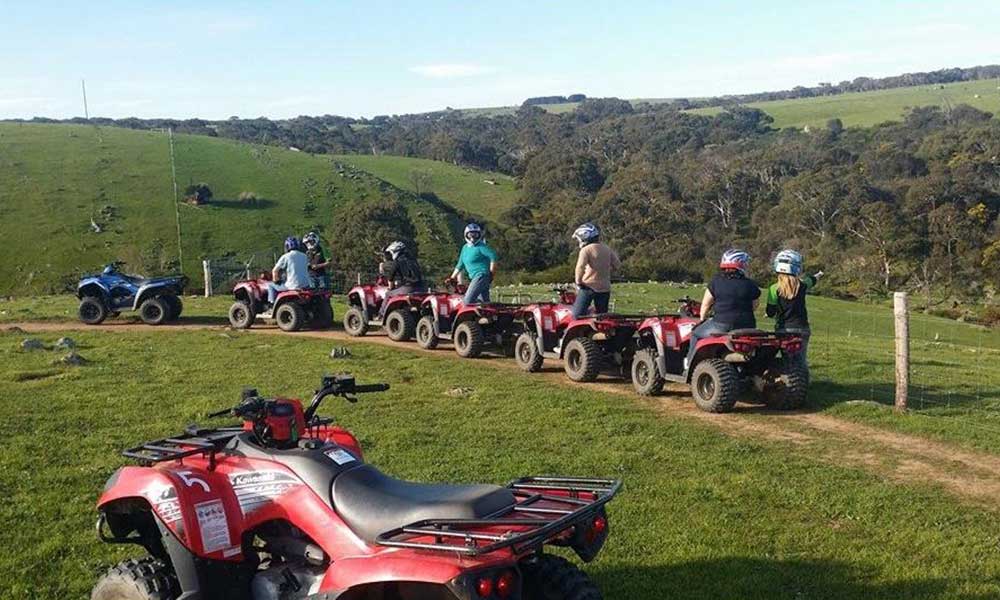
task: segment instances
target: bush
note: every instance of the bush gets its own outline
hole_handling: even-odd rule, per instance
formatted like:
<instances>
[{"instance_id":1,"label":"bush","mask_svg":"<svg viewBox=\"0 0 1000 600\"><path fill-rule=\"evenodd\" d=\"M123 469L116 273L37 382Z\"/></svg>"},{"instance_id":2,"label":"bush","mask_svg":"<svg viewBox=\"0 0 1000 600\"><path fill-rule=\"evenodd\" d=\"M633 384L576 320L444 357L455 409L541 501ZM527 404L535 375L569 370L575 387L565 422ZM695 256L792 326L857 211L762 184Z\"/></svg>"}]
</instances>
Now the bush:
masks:
<instances>
[{"instance_id":1,"label":"bush","mask_svg":"<svg viewBox=\"0 0 1000 600\"><path fill-rule=\"evenodd\" d=\"M196 184L192 184L186 187L184 191L186 201L192 204L200 205L207 204L213 196L213 192L207 184L203 182Z\"/></svg>"},{"instance_id":2,"label":"bush","mask_svg":"<svg viewBox=\"0 0 1000 600\"><path fill-rule=\"evenodd\" d=\"M248 191L244 191L239 194L238 199L241 205L249 207L256 207L258 204L258 199L257 195L253 192Z\"/></svg>"},{"instance_id":3,"label":"bush","mask_svg":"<svg viewBox=\"0 0 1000 600\"><path fill-rule=\"evenodd\" d=\"M996 327L1000 326L1000 306L994 305L989 305L984 309L980 318L981 323L990 327Z\"/></svg>"}]
</instances>

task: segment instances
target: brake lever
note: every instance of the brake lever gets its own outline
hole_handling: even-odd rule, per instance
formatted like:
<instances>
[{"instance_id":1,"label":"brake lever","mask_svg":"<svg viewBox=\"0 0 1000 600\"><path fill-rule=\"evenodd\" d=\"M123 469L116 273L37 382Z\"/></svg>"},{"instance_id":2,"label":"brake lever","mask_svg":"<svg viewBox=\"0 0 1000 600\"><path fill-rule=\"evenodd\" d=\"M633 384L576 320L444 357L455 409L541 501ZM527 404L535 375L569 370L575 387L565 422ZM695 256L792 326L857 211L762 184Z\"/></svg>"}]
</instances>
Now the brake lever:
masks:
<instances>
[{"instance_id":1,"label":"brake lever","mask_svg":"<svg viewBox=\"0 0 1000 600\"><path fill-rule=\"evenodd\" d=\"M357 403L359 399L355 396L344 394L344 396L343 396L348 402L353 403Z\"/></svg>"}]
</instances>

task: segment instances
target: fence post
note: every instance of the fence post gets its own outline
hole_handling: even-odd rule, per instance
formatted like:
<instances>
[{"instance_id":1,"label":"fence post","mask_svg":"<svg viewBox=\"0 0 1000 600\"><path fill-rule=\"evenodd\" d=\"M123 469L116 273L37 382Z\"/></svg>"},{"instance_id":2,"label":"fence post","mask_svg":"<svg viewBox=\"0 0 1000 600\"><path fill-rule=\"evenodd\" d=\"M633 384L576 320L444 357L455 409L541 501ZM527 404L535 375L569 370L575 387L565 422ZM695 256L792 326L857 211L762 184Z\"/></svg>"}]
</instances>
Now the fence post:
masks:
<instances>
[{"instance_id":1,"label":"fence post","mask_svg":"<svg viewBox=\"0 0 1000 600\"><path fill-rule=\"evenodd\" d=\"M906 411L908 402L909 372L909 342L908 319L908 307L907 294L903 292L894 292L895 341L895 409L900 412Z\"/></svg>"},{"instance_id":2,"label":"fence post","mask_svg":"<svg viewBox=\"0 0 1000 600\"><path fill-rule=\"evenodd\" d=\"M212 288L211 269L211 265L210 260L203 260L203 264L204 282L205 290L204 294L206 298L211 296L213 291Z\"/></svg>"}]
</instances>

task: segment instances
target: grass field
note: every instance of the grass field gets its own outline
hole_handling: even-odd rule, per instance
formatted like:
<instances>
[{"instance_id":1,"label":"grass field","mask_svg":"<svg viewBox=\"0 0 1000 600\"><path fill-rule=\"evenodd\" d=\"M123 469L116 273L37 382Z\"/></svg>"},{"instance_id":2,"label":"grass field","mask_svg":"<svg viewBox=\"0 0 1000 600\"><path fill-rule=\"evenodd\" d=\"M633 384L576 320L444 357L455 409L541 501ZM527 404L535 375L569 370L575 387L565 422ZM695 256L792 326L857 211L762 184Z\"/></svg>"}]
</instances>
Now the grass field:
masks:
<instances>
[{"instance_id":1,"label":"grass field","mask_svg":"<svg viewBox=\"0 0 1000 600\"><path fill-rule=\"evenodd\" d=\"M551 473L623 477L627 489L611 506L612 535L603 555L588 568L609 599L820 598L990 598L999 594L1000 554L996 534L1000 521L996 512L962 504L926 484L900 485L864 471L819 460L789 442L728 436L707 424L661 417L649 406L582 387L568 387L453 358L450 353L412 354L362 343L351 343L352 358L331 361L328 341L246 333L153 331L120 333L72 332L90 363L81 367L52 367L53 351L20 351L18 333L0 332L0 486L4 544L18 551L0 554L1 599L83 599L101 570L134 550L103 546L93 536L94 503L106 477L124 461L117 451L137 442L169 434L235 402L242 386L256 385L266 394L306 394L323 372L352 371L363 381L388 381L394 389L356 404L332 403L325 410L359 435L368 459L393 475L421 480L502 482L517 475ZM444 394L454 387L472 387L470 396L458 400ZM41 336L51 343L58 333Z\"/></svg>"},{"instance_id":2,"label":"grass field","mask_svg":"<svg viewBox=\"0 0 1000 600\"><path fill-rule=\"evenodd\" d=\"M148 270L178 258L178 240L168 140L166 133L82 126L0 123L0 237L5 243L5 255L0 264L0 294L52 293L75 283L77 277L111 260L124 259L135 271ZM386 188L380 181L342 176L334 167L331 158L201 136L176 135L174 147L179 191L190 183L208 182L215 196L211 204L200 207L179 204L185 273L200 274L202 259L276 248L286 235L303 233L314 225L330 225L336 206L398 194L409 205L422 249L453 254L449 218L442 208L418 200L411 194ZM254 192L261 200L257 207L244 207L236 199L244 191ZM91 231L91 218L103 227L102 234Z\"/></svg>"},{"instance_id":3,"label":"grass field","mask_svg":"<svg viewBox=\"0 0 1000 600\"><path fill-rule=\"evenodd\" d=\"M433 160L385 155L378 156L366 155L339 155L332 158L367 172L400 188L416 193L432 192L448 205L458 208L472 215L496 221L501 214L513 206L520 195L514 178L503 174L476 170ZM424 189L417 189L414 173L427 176L421 183ZM496 182L492 186L486 180Z\"/></svg>"},{"instance_id":4,"label":"grass field","mask_svg":"<svg viewBox=\"0 0 1000 600\"><path fill-rule=\"evenodd\" d=\"M995 79L947 84L943 86L920 86L810 98L753 103L746 106L761 109L774 118L774 127L823 127L829 119L840 118L845 126L870 126L892 120L899 120L908 108L919 106L936 105L940 106L966 104L995 114L1000 112L1000 85ZM714 107L691 111L696 113L710 115L721 112L721 108Z\"/></svg>"}]
</instances>

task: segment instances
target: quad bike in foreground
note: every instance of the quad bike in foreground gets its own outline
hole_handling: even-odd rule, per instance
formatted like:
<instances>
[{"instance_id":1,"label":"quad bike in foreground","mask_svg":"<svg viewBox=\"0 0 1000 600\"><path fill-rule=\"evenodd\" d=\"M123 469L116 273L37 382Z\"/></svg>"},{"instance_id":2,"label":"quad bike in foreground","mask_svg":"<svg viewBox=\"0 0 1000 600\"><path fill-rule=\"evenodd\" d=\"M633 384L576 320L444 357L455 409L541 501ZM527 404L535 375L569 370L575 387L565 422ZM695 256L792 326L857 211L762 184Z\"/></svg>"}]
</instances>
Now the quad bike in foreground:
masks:
<instances>
[{"instance_id":1,"label":"quad bike in foreground","mask_svg":"<svg viewBox=\"0 0 1000 600\"><path fill-rule=\"evenodd\" d=\"M452 336L452 327L455 315L464 307L464 296L467 290L467 286L446 279L445 284L445 291L431 293L424 298L420 306L420 317L416 326L416 338L419 345L425 349L435 349L442 340L450 341Z\"/></svg>"},{"instance_id":2,"label":"quad bike in foreground","mask_svg":"<svg viewBox=\"0 0 1000 600\"><path fill-rule=\"evenodd\" d=\"M115 262L105 266L101 274L87 275L79 280L76 294L80 301L78 315L83 323L94 325L101 323L109 316L117 316L123 311L138 311L140 318L147 324L158 325L179 319L183 308L181 297L188 278L182 275L153 278L145 278L120 272L121 262Z\"/></svg>"},{"instance_id":3,"label":"quad bike in foreground","mask_svg":"<svg viewBox=\"0 0 1000 600\"><path fill-rule=\"evenodd\" d=\"M207 429L192 425L176 436L149 442L122 453L140 465L122 467L109 478L98 502L97 534L104 543L141 545L147 555L114 565L95 585L90 600L482 600L600 600L601 594L585 574L565 558L544 552L547 546L570 547L585 563L595 559L610 533L606 504L620 491L620 481L592 478L522 477L503 486L423 484L394 479L365 462L356 437L317 413L323 399L335 395L355 402L357 393L387 390L387 385L357 385L351 376L326 377L306 409L299 400L261 397L255 390L246 390L237 406L212 416L232 415L242 419L242 425Z\"/></svg>"},{"instance_id":4,"label":"quad bike in foreground","mask_svg":"<svg viewBox=\"0 0 1000 600\"><path fill-rule=\"evenodd\" d=\"M421 304L429 293L422 293L388 296L390 289L385 278L379 277L374 284L366 284L353 287L347 294L349 307L344 315L343 324L345 331L350 335L358 337L366 335L372 327L382 327L392 341L408 341L415 336L417 323L419 317Z\"/></svg>"},{"instance_id":5,"label":"quad bike in foreground","mask_svg":"<svg viewBox=\"0 0 1000 600\"><path fill-rule=\"evenodd\" d=\"M785 410L801 408L805 401L809 378L807 369L798 356L803 346L800 334L768 332L756 329L740 329L700 339L692 362L686 370L683 363L689 351L691 333L700 322L700 308L691 298L683 298L681 313L649 318L643 322L636 333L636 346L631 368L633 386L640 395L653 395L661 392L666 382L689 384L696 404L700 409L709 412L730 412L743 393L749 392L771 408Z\"/></svg>"},{"instance_id":6,"label":"quad bike in foreground","mask_svg":"<svg viewBox=\"0 0 1000 600\"><path fill-rule=\"evenodd\" d=\"M332 291L324 289L299 289L279 292L271 311L271 317L281 330L291 332L305 328L318 329L327 329L333 326L334 313L330 302ZM229 321L233 328L242 329L249 329L259 316L266 315L267 305L267 285L270 280L268 274L262 273L257 279L238 282L233 288L234 302L229 309Z\"/></svg>"},{"instance_id":7,"label":"quad bike in foreground","mask_svg":"<svg viewBox=\"0 0 1000 600\"><path fill-rule=\"evenodd\" d=\"M518 334L515 340L514 352L515 360L521 369L528 372L536 372L542 369L545 358L562 359L561 347L562 341L567 328L574 320L572 309L576 299L576 293L568 287L557 287L552 290L558 297L552 301L528 304L522 308L516 318Z\"/></svg>"}]
</instances>

